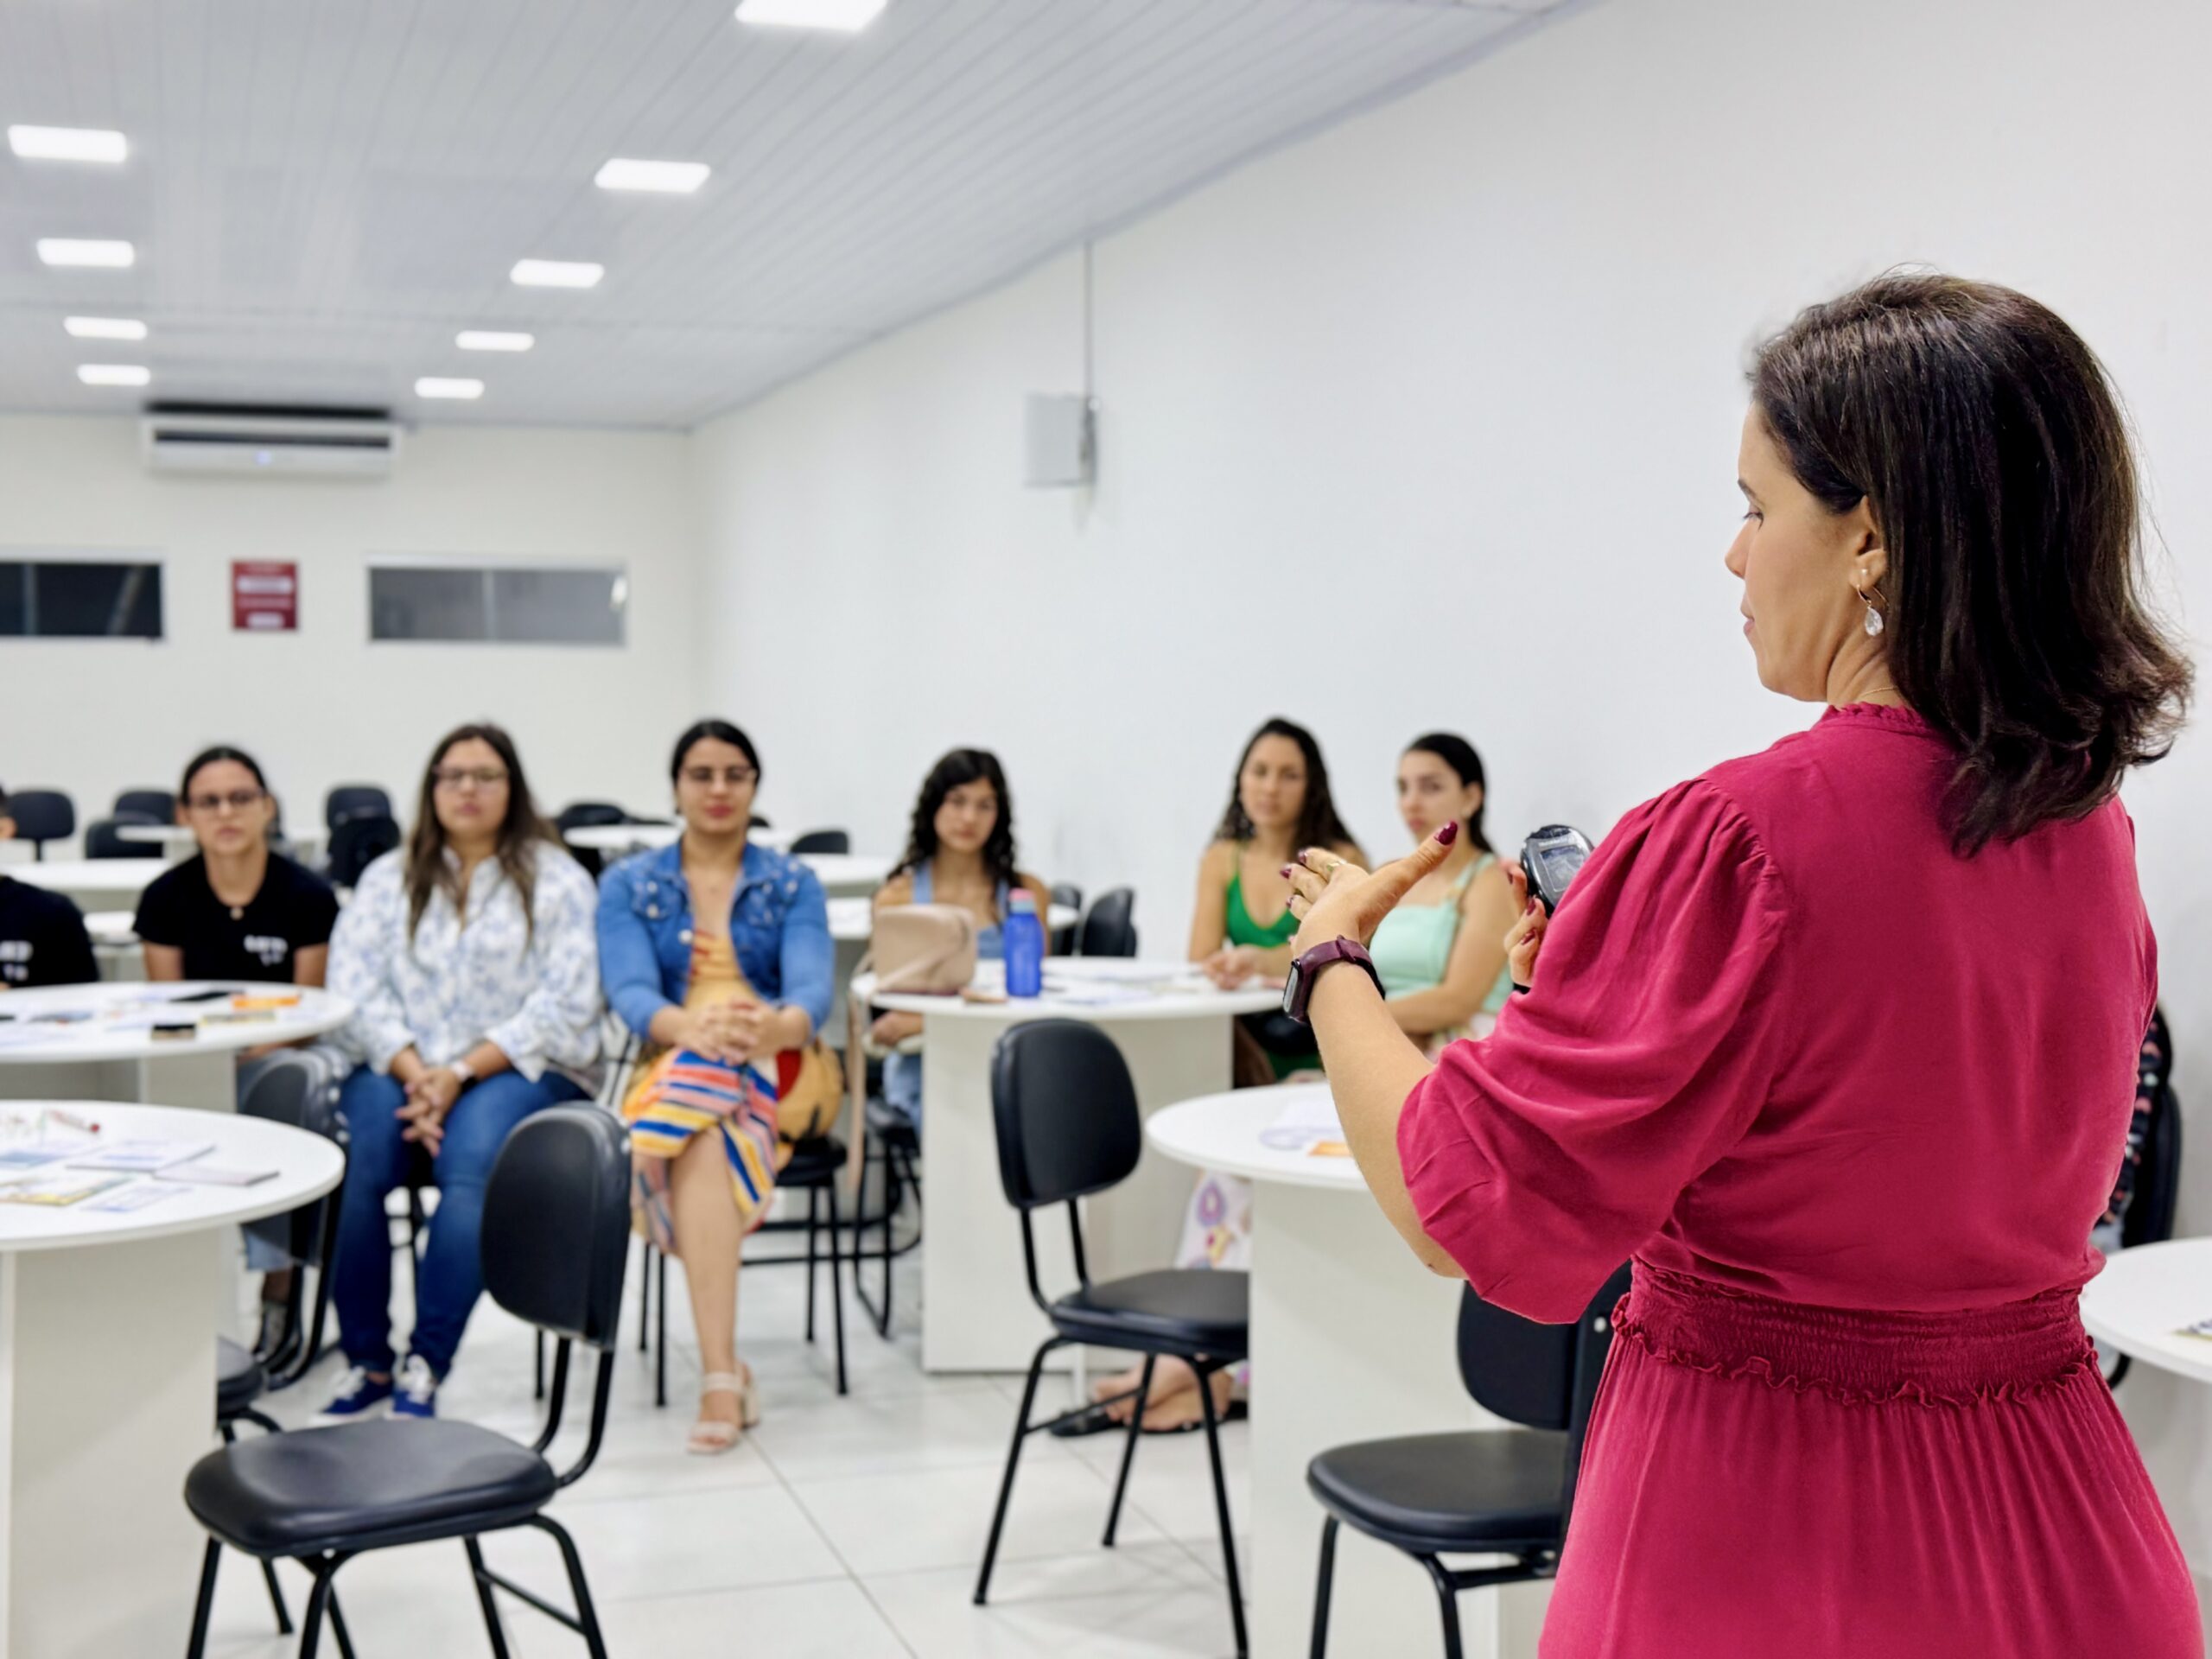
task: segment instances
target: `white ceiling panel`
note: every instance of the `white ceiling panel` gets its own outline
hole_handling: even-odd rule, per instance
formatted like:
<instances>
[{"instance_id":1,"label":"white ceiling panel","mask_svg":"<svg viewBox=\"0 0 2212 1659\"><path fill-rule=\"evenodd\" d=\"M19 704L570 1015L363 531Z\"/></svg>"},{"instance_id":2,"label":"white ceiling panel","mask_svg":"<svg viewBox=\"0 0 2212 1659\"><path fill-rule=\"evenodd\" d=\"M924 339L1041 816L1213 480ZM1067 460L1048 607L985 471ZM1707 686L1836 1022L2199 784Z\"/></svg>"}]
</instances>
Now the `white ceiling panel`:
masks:
<instances>
[{"instance_id":1,"label":"white ceiling panel","mask_svg":"<svg viewBox=\"0 0 2212 1659\"><path fill-rule=\"evenodd\" d=\"M121 167L28 162L0 151L0 409L87 412L160 399L385 404L416 420L683 428L1141 213L1241 161L1502 46L1561 0L900 0L855 37L741 28L721 0L0 0L0 124L120 128L132 146ZM608 194L591 178L615 156L709 162L713 176L690 196ZM139 251L130 270L50 270L34 251L48 237L128 238ZM575 292L514 288L506 272L519 257L597 261L607 269L598 288ZM153 332L142 346L71 340L60 319L81 314L143 317ZM74 365L88 360L146 362L156 373L150 394L80 386ZM539 342L530 354L487 359L453 346L461 327L527 329ZM483 377L480 402L423 409L410 391L418 375Z\"/></svg>"}]
</instances>

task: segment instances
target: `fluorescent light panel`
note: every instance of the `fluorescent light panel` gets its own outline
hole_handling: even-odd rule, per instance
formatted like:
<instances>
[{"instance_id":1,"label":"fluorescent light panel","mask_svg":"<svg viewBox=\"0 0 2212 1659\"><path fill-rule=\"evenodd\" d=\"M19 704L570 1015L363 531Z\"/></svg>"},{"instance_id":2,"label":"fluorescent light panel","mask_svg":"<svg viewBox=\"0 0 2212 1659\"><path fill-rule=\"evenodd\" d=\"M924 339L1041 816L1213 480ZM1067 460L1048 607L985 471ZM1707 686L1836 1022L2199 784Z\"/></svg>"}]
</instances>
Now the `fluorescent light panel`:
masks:
<instances>
[{"instance_id":1,"label":"fluorescent light panel","mask_svg":"<svg viewBox=\"0 0 2212 1659\"><path fill-rule=\"evenodd\" d=\"M124 134L115 130L12 125L8 128L9 144L16 156L25 159L119 163L127 159L128 145Z\"/></svg>"},{"instance_id":2,"label":"fluorescent light panel","mask_svg":"<svg viewBox=\"0 0 2212 1659\"><path fill-rule=\"evenodd\" d=\"M755 26L805 29L854 34L866 29L884 10L888 0L741 0L734 14L740 22Z\"/></svg>"},{"instance_id":3,"label":"fluorescent light panel","mask_svg":"<svg viewBox=\"0 0 2212 1659\"><path fill-rule=\"evenodd\" d=\"M474 400L481 397L485 389L485 382L474 378L425 377L417 379L414 385L416 397L427 399Z\"/></svg>"},{"instance_id":4,"label":"fluorescent light panel","mask_svg":"<svg viewBox=\"0 0 2212 1659\"><path fill-rule=\"evenodd\" d=\"M39 258L48 265L60 267L128 268L135 263L135 250L129 241L62 238L41 238L36 244Z\"/></svg>"},{"instance_id":5,"label":"fluorescent light panel","mask_svg":"<svg viewBox=\"0 0 2212 1659\"><path fill-rule=\"evenodd\" d=\"M526 286L587 289L595 286L604 275L604 267L599 264L527 258L518 261L511 271L511 280L517 284Z\"/></svg>"},{"instance_id":6,"label":"fluorescent light panel","mask_svg":"<svg viewBox=\"0 0 2212 1659\"><path fill-rule=\"evenodd\" d=\"M141 365L86 364L78 367L78 377L84 385L94 386L141 387L149 384L151 378L149 370Z\"/></svg>"},{"instance_id":7,"label":"fluorescent light panel","mask_svg":"<svg viewBox=\"0 0 2212 1659\"><path fill-rule=\"evenodd\" d=\"M605 162L594 179L599 188L614 191L689 194L696 191L710 175L711 168L706 163L613 158Z\"/></svg>"},{"instance_id":8,"label":"fluorescent light panel","mask_svg":"<svg viewBox=\"0 0 2212 1659\"><path fill-rule=\"evenodd\" d=\"M148 326L142 321L102 317L69 316L63 321L66 332L73 338L136 341L147 339Z\"/></svg>"},{"instance_id":9,"label":"fluorescent light panel","mask_svg":"<svg viewBox=\"0 0 2212 1659\"><path fill-rule=\"evenodd\" d=\"M463 330L455 336L455 343L459 349L480 352L519 353L530 351L534 345L534 336L529 333L478 330Z\"/></svg>"}]
</instances>

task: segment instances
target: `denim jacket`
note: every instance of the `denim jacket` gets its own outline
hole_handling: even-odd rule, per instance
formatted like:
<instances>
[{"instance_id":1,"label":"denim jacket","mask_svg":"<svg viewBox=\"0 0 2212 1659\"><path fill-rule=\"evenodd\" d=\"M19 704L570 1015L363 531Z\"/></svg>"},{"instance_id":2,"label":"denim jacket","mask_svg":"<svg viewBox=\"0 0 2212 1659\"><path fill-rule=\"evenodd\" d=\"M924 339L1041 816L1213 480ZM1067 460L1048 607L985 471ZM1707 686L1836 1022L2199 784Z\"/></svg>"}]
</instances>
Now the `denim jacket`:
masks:
<instances>
[{"instance_id":1,"label":"denim jacket","mask_svg":"<svg viewBox=\"0 0 2212 1659\"><path fill-rule=\"evenodd\" d=\"M692 906L681 866L681 841L663 849L633 855L607 870L601 880L597 915L600 965L607 1001L626 1024L642 1037L660 1008L683 1001L688 989L692 958ZM749 842L745 849L728 925L734 951L746 980L764 999L804 1010L818 1032L829 1017L832 1001L834 949L828 928L825 899L818 878L799 861Z\"/></svg>"}]
</instances>

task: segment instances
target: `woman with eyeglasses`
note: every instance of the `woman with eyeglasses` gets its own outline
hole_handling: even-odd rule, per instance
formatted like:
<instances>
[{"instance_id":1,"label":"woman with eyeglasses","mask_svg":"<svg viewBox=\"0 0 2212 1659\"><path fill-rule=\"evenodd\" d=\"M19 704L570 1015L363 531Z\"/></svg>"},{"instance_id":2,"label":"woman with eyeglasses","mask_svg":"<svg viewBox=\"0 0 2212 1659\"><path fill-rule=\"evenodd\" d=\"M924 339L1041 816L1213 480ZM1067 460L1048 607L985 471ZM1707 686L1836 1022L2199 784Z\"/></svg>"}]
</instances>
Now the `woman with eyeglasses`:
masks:
<instances>
[{"instance_id":1,"label":"woman with eyeglasses","mask_svg":"<svg viewBox=\"0 0 2212 1659\"><path fill-rule=\"evenodd\" d=\"M592 883L539 817L512 739L493 724L467 724L442 739L426 772L408 844L368 866L331 941L329 984L358 1010L339 1040L358 1065L340 1094L351 1139L333 1282L342 1344L351 1368L324 1414L351 1420L390 1402L395 1415L429 1419L482 1286L478 1240L486 1179L507 1134L533 1112L589 1094L598 1057L600 1007ZM439 1198L416 1281L416 1318L407 1359L396 1366L389 1309L392 1255L384 1204L424 1155Z\"/></svg>"},{"instance_id":2,"label":"woman with eyeglasses","mask_svg":"<svg viewBox=\"0 0 2212 1659\"><path fill-rule=\"evenodd\" d=\"M195 980L266 982L314 987L324 984L329 943L340 908L330 885L270 846L276 807L257 762L238 748L215 746L195 756L186 767L177 799L181 822L193 830L200 852L156 877L141 896L135 925L149 982ZM292 1260L279 1245L249 1231L246 1241L249 1267L263 1274L261 1348L273 1339L291 1287ZM241 1098L270 1050L253 1049L242 1055L237 1082Z\"/></svg>"},{"instance_id":3,"label":"woman with eyeglasses","mask_svg":"<svg viewBox=\"0 0 2212 1659\"><path fill-rule=\"evenodd\" d=\"M736 1294L743 1239L762 1217L794 1136L836 1113L841 1081L834 1058L813 1039L831 1010L834 952L820 880L802 863L747 839L761 765L749 737L729 721L709 719L687 728L676 743L670 770L683 834L672 846L626 859L605 874L597 910L601 957L607 1001L640 1042L638 1065L621 1109L631 1126L636 1228L683 1265L702 1362L701 1402L686 1446L699 1456L727 1452L761 1414L754 1380L735 1353Z\"/></svg>"}]
</instances>

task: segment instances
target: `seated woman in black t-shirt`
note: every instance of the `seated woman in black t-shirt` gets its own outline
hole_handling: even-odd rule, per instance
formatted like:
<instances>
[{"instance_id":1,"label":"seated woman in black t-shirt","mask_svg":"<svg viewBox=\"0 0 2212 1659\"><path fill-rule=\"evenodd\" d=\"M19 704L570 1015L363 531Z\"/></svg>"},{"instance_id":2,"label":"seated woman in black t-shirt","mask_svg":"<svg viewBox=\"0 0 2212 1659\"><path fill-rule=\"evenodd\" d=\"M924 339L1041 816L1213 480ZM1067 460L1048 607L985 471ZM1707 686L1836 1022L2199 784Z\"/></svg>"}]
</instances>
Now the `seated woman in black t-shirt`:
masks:
<instances>
[{"instance_id":1,"label":"seated woman in black t-shirt","mask_svg":"<svg viewBox=\"0 0 2212 1659\"><path fill-rule=\"evenodd\" d=\"M14 879L0 870L0 991L90 982L99 977L95 957L81 913L69 898ZM4 787L0 787L0 842L13 838L16 830Z\"/></svg>"},{"instance_id":2,"label":"seated woman in black t-shirt","mask_svg":"<svg viewBox=\"0 0 2212 1659\"><path fill-rule=\"evenodd\" d=\"M187 767L178 798L181 820L194 830L200 852L158 876L143 893L136 921L148 979L269 982L321 987L338 906L331 886L269 846L275 809L258 764L237 748L215 747L197 755ZM267 1337L290 1291L291 1260L279 1247L248 1233L248 1265L264 1273L264 1336ZM257 1048L241 1056L240 1095L269 1050Z\"/></svg>"}]
</instances>

